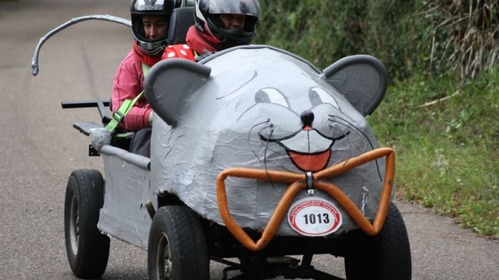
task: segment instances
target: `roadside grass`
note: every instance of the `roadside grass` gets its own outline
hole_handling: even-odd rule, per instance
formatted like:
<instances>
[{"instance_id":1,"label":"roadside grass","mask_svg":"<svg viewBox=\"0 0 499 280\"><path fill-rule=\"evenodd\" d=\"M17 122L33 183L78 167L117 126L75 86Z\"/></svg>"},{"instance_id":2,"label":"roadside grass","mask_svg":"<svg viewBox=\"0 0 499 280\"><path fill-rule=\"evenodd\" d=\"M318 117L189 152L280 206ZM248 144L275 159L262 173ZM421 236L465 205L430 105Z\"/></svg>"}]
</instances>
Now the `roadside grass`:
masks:
<instances>
[{"instance_id":1,"label":"roadside grass","mask_svg":"<svg viewBox=\"0 0 499 280\"><path fill-rule=\"evenodd\" d=\"M396 195L401 198L418 203L433 210L438 214L453 217L457 223L478 233L493 238L499 238L499 204L498 167L499 155L498 151L499 139L499 66L491 71L484 73L473 81L460 81L457 76L436 78L425 76L419 76L410 81L396 82L389 87L385 99L375 113L368 118L381 145L395 148L397 158L397 168L395 177L397 186Z\"/></svg>"}]
</instances>

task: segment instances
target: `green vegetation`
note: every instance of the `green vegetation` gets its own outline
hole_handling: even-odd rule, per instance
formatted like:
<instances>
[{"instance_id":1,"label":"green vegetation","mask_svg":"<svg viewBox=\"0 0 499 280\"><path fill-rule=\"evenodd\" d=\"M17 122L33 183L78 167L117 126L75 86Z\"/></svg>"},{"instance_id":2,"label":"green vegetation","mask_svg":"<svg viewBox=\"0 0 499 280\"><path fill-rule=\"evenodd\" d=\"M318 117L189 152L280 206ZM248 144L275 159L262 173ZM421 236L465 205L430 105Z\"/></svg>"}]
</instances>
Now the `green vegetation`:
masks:
<instances>
[{"instance_id":1,"label":"green vegetation","mask_svg":"<svg viewBox=\"0 0 499 280\"><path fill-rule=\"evenodd\" d=\"M385 64L391 77L391 82L385 99L369 120L381 144L395 148L397 155L397 196L433 208L438 214L451 216L462 226L493 238L499 238L499 204L498 167L499 111L498 107L499 85L499 6L495 0L418 1L382 0L367 1L363 0L285 0L279 1L261 0L263 19L258 28L257 42L273 45L301 55L320 68L324 68L340 58L348 55L363 53L375 56Z\"/></svg>"},{"instance_id":2,"label":"green vegetation","mask_svg":"<svg viewBox=\"0 0 499 280\"><path fill-rule=\"evenodd\" d=\"M382 145L393 147L397 153L397 166L396 179L398 183L397 195L408 200L419 202L426 207L433 207L437 213L454 217L457 222L481 234L499 237L499 210L498 161L499 127L497 123L499 119L498 101L499 97L499 66L494 71L484 72L473 82L462 83L455 77L450 77L435 79L431 77L418 77L410 82L398 82L390 87L386 97L378 109L369 119L378 138Z\"/></svg>"}]
</instances>

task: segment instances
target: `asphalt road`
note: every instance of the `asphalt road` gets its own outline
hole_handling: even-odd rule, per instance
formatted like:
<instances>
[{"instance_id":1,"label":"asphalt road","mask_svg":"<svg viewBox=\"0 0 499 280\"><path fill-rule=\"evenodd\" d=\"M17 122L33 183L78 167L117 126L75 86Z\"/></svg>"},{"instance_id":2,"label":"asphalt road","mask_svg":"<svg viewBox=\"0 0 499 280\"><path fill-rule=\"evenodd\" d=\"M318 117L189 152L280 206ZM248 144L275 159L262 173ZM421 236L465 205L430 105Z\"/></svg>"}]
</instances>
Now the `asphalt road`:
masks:
<instances>
[{"instance_id":1,"label":"asphalt road","mask_svg":"<svg viewBox=\"0 0 499 280\"><path fill-rule=\"evenodd\" d=\"M95 14L109 14L128 19L129 1L105 0L68 1L64 0L26 0L10 1L0 0L0 124L0 279L74 279L67 262L64 244L63 221L64 192L68 176L75 168L102 168L102 159L87 157L89 139L72 128L72 123L76 121L99 121L96 109L61 110L60 102L64 100L106 99L110 97L112 79L117 66L131 46L131 32L126 26L100 21L80 23L57 34L46 42L40 53L40 73L34 78L30 73L31 60L36 45L41 37L55 27L74 17ZM484 239L455 225L450 219L436 216L429 210L404 202L397 201L408 228L413 260L413 280L473 279L488 280L499 280L499 241ZM108 267L102 279L147 279L146 252L120 241L113 239ZM317 268L343 275L342 260L332 257L319 257L313 261ZM211 270L213 279L221 279L220 266L213 264Z\"/></svg>"}]
</instances>

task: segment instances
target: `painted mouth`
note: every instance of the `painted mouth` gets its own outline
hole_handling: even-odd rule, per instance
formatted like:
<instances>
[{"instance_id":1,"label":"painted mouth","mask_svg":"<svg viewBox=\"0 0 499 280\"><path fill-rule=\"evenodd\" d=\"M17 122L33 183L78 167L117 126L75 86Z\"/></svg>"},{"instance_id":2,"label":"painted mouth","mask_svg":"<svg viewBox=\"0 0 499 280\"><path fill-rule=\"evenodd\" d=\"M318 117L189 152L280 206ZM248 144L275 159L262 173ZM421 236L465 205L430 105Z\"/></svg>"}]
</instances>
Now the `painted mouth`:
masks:
<instances>
[{"instance_id":1,"label":"painted mouth","mask_svg":"<svg viewBox=\"0 0 499 280\"><path fill-rule=\"evenodd\" d=\"M302 170L305 171L315 172L323 169L327 166L331 153L329 149L321 153L311 154L307 154L299 153L292 151L287 151L291 159L296 166Z\"/></svg>"},{"instance_id":2,"label":"painted mouth","mask_svg":"<svg viewBox=\"0 0 499 280\"><path fill-rule=\"evenodd\" d=\"M307 130L303 130L291 137L286 139L277 140L286 150L294 164L300 169L304 171L309 171L313 172L321 170L326 167L332 152L330 149L334 141L325 137L315 130L309 129Z\"/></svg>"}]
</instances>

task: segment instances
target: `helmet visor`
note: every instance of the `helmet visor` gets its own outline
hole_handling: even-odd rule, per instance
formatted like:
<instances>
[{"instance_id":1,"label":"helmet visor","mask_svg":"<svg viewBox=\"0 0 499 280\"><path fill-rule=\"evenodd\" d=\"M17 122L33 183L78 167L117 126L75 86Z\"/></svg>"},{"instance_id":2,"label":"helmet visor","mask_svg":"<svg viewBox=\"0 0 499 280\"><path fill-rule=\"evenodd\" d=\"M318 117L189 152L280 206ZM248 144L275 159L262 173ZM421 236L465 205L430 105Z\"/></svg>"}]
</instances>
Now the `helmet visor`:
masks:
<instances>
[{"instance_id":1,"label":"helmet visor","mask_svg":"<svg viewBox=\"0 0 499 280\"><path fill-rule=\"evenodd\" d=\"M208 1L200 1L200 5L208 5L208 7L203 7L202 10L208 11L209 14L236 14L253 16L259 18L260 9L258 1L252 0L226 1L228 0L210 0Z\"/></svg>"},{"instance_id":2,"label":"helmet visor","mask_svg":"<svg viewBox=\"0 0 499 280\"><path fill-rule=\"evenodd\" d=\"M161 14L171 14L174 8L180 6L180 3L177 4L178 0L167 0L165 4L165 0L158 0L154 1L148 0L137 0L132 3L132 12L136 14L152 14L156 13Z\"/></svg>"}]
</instances>

